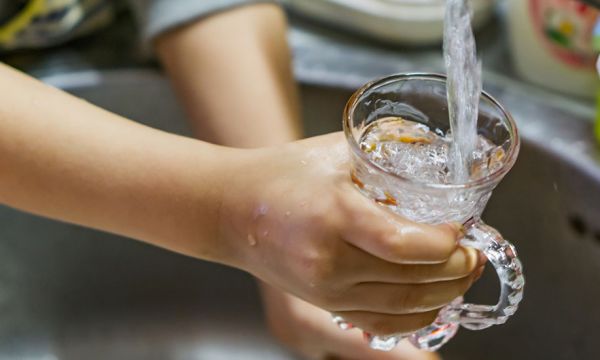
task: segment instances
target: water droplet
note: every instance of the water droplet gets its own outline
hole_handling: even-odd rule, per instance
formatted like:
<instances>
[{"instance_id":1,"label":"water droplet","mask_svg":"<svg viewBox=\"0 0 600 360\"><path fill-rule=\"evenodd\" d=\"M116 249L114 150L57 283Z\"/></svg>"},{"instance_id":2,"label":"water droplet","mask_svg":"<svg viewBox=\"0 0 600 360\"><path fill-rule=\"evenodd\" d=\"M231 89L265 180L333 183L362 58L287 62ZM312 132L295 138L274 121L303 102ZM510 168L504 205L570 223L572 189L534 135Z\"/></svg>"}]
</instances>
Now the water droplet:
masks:
<instances>
[{"instance_id":1,"label":"water droplet","mask_svg":"<svg viewBox=\"0 0 600 360\"><path fill-rule=\"evenodd\" d=\"M262 234L262 236L266 238L269 234L269 230L264 230Z\"/></svg>"},{"instance_id":2,"label":"water droplet","mask_svg":"<svg viewBox=\"0 0 600 360\"><path fill-rule=\"evenodd\" d=\"M267 214L269 209L269 207L265 204L261 204L255 209L254 214L254 218L257 219Z\"/></svg>"},{"instance_id":3,"label":"water droplet","mask_svg":"<svg viewBox=\"0 0 600 360\"><path fill-rule=\"evenodd\" d=\"M300 161L301 165L305 166L306 164L307 166L307 161L303 160Z\"/></svg>"},{"instance_id":4,"label":"water droplet","mask_svg":"<svg viewBox=\"0 0 600 360\"><path fill-rule=\"evenodd\" d=\"M248 235L247 239L250 246L255 246L257 245L257 241L255 237L251 234L248 234Z\"/></svg>"},{"instance_id":5,"label":"water droplet","mask_svg":"<svg viewBox=\"0 0 600 360\"><path fill-rule=\"evenodd\" d=\"M286 211L285 213L285 217L290 217L291 215L291 211Z\"/></svg>"}]
</instances>

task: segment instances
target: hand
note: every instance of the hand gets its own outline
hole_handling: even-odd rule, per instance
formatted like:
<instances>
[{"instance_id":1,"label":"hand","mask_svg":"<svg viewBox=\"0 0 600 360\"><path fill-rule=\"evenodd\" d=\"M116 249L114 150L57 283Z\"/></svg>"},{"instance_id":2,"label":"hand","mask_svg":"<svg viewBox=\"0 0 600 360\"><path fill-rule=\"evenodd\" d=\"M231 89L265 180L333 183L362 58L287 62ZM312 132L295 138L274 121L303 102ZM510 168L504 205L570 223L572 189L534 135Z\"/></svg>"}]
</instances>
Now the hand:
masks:
<instances>
[{"instance_id":1,"label":"hand","mask_svg":"<svg viewBox=\"0 0 600 360\"><path fill-rule=\"evenodd\" d=\"M318 360L436 360L440 357L433 353L418 350L407 342L401 342L392 352L383 352L370 349L367 343L359 330L341 331L333 322L329 313L299 299L263 284L262 291L266 315L270 330L279 340L305 359Z\"/></svg>"},{"instance_id":2,"label":"hand","mask_svg":"<svg viewBox=\"0 0 600 360\"><path fill-rule=\"evenodd\" d=\"M237 172L228 176L220 212L219 241L228 245L236 257L234 265L243 268L264 281L344 318L362 329L377 335L413 332L433 322L440 308L466 292L477 275L474 271L480 264L476 250L458 247L459 225L430 226L414 223L390 213L361 195L350 181L347 149L341 133L301 141L277 148L249 150L232 166Z\"/></svg>"}]
</instances>

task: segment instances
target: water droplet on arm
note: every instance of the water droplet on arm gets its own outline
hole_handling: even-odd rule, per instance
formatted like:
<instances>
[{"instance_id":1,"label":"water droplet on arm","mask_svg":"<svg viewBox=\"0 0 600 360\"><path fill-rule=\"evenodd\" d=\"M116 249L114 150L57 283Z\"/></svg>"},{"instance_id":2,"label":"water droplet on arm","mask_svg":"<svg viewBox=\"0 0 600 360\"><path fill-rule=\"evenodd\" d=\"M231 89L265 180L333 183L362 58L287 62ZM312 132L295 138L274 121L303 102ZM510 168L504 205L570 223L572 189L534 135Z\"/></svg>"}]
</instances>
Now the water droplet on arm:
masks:
<instances>
[{"instance_id":1,"label":"water droplet on arm","mask_svg":"<svg viewBox=\"0 0 600 360\"><path fill-rule=\"evenodd\" d=\"M255 220L263 216L264 216L268 213L269 209L268 205L264 204L260 204L254 211L254 216Z\"/></svg>"},{"instance_id":2,"label":"water droplet on arm","mask_svg":"<svg viewBox=\"0 0 600 360\"><path fill-rule=\"evenodd\" d=\"M251 246L255 246L257 245L257 241L256 239L252 234L248 234L247 241L248 239L248 244Z\"/></svg>"}]
</instances>

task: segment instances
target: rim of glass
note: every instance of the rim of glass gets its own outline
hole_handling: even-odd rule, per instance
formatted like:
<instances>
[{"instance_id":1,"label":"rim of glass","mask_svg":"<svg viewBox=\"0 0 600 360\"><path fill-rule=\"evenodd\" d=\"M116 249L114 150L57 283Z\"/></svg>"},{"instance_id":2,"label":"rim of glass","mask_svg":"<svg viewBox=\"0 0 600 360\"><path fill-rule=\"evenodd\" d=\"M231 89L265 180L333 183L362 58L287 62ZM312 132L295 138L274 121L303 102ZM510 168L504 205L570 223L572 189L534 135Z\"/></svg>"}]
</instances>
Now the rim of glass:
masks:
<instances>
[{"instance_id":1,"label":"rim of glass","mask_svg":"<svg viewBox=\"0 0 600 360\"><path fill-rule=\"evenodd\" d=\"M369 158L360 148L358 143L353 134L352 127L352 117L359 100L366 92L392 82L402 82L418 80L432 81L446 83L447 79L446 75L435 73L406 73L387 76L368 83L356 91L350 98L345 106L343 126L346 138L353 152L371 168L377 172L409 184L416 186L425 187L435 189L462 189L487 186L502 179L511 169L516 161L520 147L520 139L517 126L511 114L498 101L485 91L482 91L482 97L498 109L508 124L508 130L513 140L510 146L507 158L502 167L487 176L461 184L443 184L427 183L415 181L396 174L373 162Z\"/></svg>"}]
</instances>

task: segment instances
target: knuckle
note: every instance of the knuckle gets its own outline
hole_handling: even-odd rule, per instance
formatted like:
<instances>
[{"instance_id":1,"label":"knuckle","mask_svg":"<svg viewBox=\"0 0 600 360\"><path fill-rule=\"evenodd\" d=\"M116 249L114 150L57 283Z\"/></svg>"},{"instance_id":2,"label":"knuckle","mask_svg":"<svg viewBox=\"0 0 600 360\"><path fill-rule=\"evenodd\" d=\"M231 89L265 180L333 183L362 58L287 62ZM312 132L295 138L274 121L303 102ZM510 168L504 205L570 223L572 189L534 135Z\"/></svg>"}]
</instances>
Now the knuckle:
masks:
<instances>
[{"instance_id":1,"label":"knuckle","mask_svg":"<svg viewBox=\"0 0 600 360\"><path fill-rule=\"evenodd\" d=\"M317 291L315 305L316 305L325 310L332 311L344 311L347 307L348 303L352 303L356 300L352 299L348 299L346 295L346 288L339 286L334 286L332 287L328 287L325 289L321 289Z\"/></svg>"},{"instance_id":2,"label":"knuckle","mask_svg":"<svg viewBox=\"0 0 600 360\"><path fill-rule=\"evenodd\" d=\"M401 258L404 248L392 240L392 237L389 231L380 227L375 227L371 225L369 231L369 241L377 243L381 247L385 249L392 257L397 258L395 257ZM369 227L369 224L364 225Z\"/></svg>"},{"instance_id":3,"label":"knuckle","mask_svg":"<svg viewBox=\"0 0 600 360\"><path fill-rule=\"evenodd\" d=\"M382 257L388 261L399 262L405 258L406 247L402 245L402 242L396 239L394 229L384 226L379 221L372 221L366 217L348 223L353 229L357 229L361 234L364 239L365 243L369 243L371 248L377 249L378 257Z\"/></svg>"},{"instance_id":4,"label":"knuckle","mask_svg":"<svg viewBox=\"0 0 600 360\"><path fill-rule=\"evenodd\" d=\"M378 216L373 211L373 209L366 207L364 203L358 203L354 197L348 197L346 192L340 192L337 193L335 204L336 204L336 208L343 216L346 221L350 223L355 223L361 226L365 226Z\"/></svg>"},{"instance_id":5,"label":"knuckle","mask_svg":"<svg viewBox=\"0 0 600 360\"><path fill-rule=\"evenodd\" d=\"M329 260L329 256L324 254L315 254L310 256L308 260L311 264L309 269L307 278L310 286L320 289L325 288L330 284L333 273L333 268Z\"/></svg>"},{"instance_id":6,"label":"knuckle","mask_svg":"<svg viewBox=\"0 0 600 360\"><path fill-rule=\"evenodd\" d=\"M341 287L345 284L343 276L337 270L337 256L329 252L325 251L323 252L317 252L307 256L305 260L308 264L305 274L306 278L306 282L312 291L320 297L322 301L327 300L338 294Z\"/></svg>"},{"instance_id":7,"label":"knuckle","mask_svg":"<svg viewBox=\"0 0 600 360\"><path fill-rule=\"evenodd\" d=\"M387 251L389 259L394 262L401 263L407 259L407 245L400 241L396 242L391 242L386 238L381 242L387 247Z\"/></svg>"},{"instance_id":8,"label":"knuckle","mask_svg":"<svg viewBox=\"0 0 600 360\"><path fill-rule=\"evenodd\" d=\"M326 229L332 227L332 218L327 214L327 210L322 206L318 206L317 208L312 209L308 219L311 225L315 229Z\"/></svg>"},{"instance_id":9,"label":"knuckle","mask_svg":"<svg viewBox=\"0 0 600 360\"><path fill-rule=\"evenodd\" d=\"M332 192L335 203L339 206L340 210L344 211L348 211L352 213L357 213L357 206L353 196L348 196L348 188L344 187L336 187L334 191Z\"/></svg>"}]
</instances>

